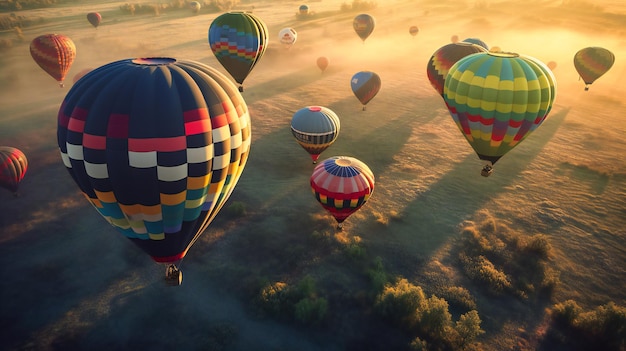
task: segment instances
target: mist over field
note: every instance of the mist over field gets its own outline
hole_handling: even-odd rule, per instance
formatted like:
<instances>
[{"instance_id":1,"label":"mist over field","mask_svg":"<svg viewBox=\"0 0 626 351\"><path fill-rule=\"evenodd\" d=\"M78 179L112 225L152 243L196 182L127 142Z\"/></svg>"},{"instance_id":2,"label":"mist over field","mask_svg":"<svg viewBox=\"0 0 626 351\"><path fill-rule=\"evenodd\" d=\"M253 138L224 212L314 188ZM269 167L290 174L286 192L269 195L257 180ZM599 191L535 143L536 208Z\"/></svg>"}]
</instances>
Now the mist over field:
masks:
<instances>
[{"instance_id":1,"label":"mist over field","mask_svg":"<svg viewBox=\"0 0 626 351\"><path fill-rule=\"evenodd\" d=\"M260 350L418 350L418 338L448 349L463 349L445 337L392 317L383 309L382 294L405 286L446 300L453 324L472 309L479 313L482 331L463 348L482 350L584 350L588 344L569 345L567 333L556 331L550 312L570 299L586 312L613 302L622 312L626 302L626 104L626 6L620 1L447 1L379 0L367 10L349 8L356 2L324 0L307 2L312 14L305 18L296 15L301 1L240 1L232 10L252 12L266 23L269 31L268 49L243 84L252 124L252 142L249 161L229 201L183 260L183 285L170 288L163 283L164 266L156 263L106 222L85 199L63 165L57 144L57 113L77 74L123 58L168 57L202 62L231 77L213 55L207 41L208 26L220 13L203 8L196 14L186 7L130 15L122 1L75 1L44 8L11 12L32 22L20 31L1 30L0 81L0 146L18 147L27 157L29 167L17 197L0 188L0 315L3 346L6 350L109 349ZM451 42L452 37L481 39L489 45L556 64L557 97L548 118L536 131L500 160L489 178L480 177L482 163L455 125L440 95L432 88L425 71L429 59L437 49ZM340 117L341 130L336 142L321 154L320 160L339 155L355 157L370 166L377 184L369 201L345 221L343 231L312 196L309 180L314 167L307 152L297 144L289 128L294 112L312 104L328 107ZM62 88L34 62L28 50L31 39L46 33L65 34L75 42L77 55ZM613 51L616 64L585 91L572 61L575 52L591 45ZM383 85L365 111L350 89L350 79L357 71L376 71ZM354 32L351 21L362 12L376 18L376 28L364 42ZM476 271L491 266L505 278L499 290ZM278 41L278 32L290 26L299 36L289 49ZM100 12L103 22L95 29L86 19L87 12ZM315 63L320 55L329 58L328 68L322 73ZM133 3L151 5L168 3L156 0ZM420 27L416 37L408 33L412 25ZM623 334L621 341L614 350L624 350ZM473 256L479 246L484 253Z\"/></svg>"}]
</instances>

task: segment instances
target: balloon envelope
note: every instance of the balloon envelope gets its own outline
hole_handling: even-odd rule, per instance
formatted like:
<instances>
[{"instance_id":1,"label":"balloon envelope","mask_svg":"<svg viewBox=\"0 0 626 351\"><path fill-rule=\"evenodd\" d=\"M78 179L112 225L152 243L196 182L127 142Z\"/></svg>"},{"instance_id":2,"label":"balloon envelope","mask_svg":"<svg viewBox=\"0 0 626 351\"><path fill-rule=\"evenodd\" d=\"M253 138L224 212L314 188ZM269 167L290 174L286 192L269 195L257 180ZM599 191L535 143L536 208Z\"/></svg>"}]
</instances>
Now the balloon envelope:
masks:
<instances>
[{"instance_id":1,"label":"balloon envelope","mask_svg":"<svg viewBox=\"0 0 626 351\"><path fill-rule=\"evenodd\" d=\"M306 150L310 155L314 163L316 163L320 154L330 146L337 139L340 129L340 121L337 115L333 111L328 108L320 106L308 106L297 111L293 116L291 122L291 130L293 135L300 146Z\"/></svg>"},{"instance_id":2,"label":"balloon envelope","mask_svg":"<svg viewBox=\"0 0 626 351\"><path fill-rule=\"evenodd\" d=\"M416 26L411 26L409 29L409 31L410 35L415 36L418 34L419 30L420 29Z\"/></svg>"},{"instance_id":3,"label":"balloon envelope","mask_svg":"<svg viewBox=\"0 0 626 351\"><path fill-rule=\"evenodd\" d=\"M588 85L592 84L593 82L603 75L613 66L615 59L614 53L604 48L598 47L588 47L578 51L574 57L574 65L580 77L585 83L585 90L588 90Z\"/></svg>"},{"instance_id":4,"label":"balloon envelope","mask_svg":"<svg viewBox=\"0 0 626 351\"><path fill-rule=\"evenodd\" d=\"M375 21L373 17L368 14L359 14L354 18L353 23L353 27L358 36L364 41L368 38L373 31L375 26Z\"/></svg>"},{"instance_id":5,"label":"balloon envelope","mask_svg":"<svg viewBox=\"0 0 626 351\"><path fill-rule=\"evenodd\" d=\"M489 50L489 47L485 42L478 38L467 38L463 40L463 42L478 45L482 47L486 50Z\"/></svg>"},{"instance_id":6,"label":"balloon envelope","mask_svg":"<svg viewBox=\"0 0 626 351\"><path fill-rule=\"evenodd\" d=\"M302 15L307 15L309 12L309 6L305 4L303 4L299 6L299 14Z\"/></svg>"},{"instance_id":7,"label":"balloon envelope","mask_svg":"<svg viewBox=\"0 0 626 351\"><path fill-rule=\"evenodd\" d=\"M325 71L328 66L329 62L328 58L321 56L316 60L316 63L319 69L323 72Z\"/></svg>"},{"instance_id":8,"label":"balloon envelope","mask_svg":"<svg viewBox=\"0 0 626 351\"><path fill-rule=\"evenodd\" d=\"M444 89L444 100L456 125L480 158L493 164L527 137L544 121L553 104L556 94L555 80L550 71L544 64L533 58L512 53L493 53L489 52L470 55L463 58L453 65L446 78Z\"/></svg>"},{"instance_id":9,"label":"balloon envelope","mask_svg":"<svg viewBox=\"0 0 626 351\"><path fill-rule=\"evenodd\" d=\"M432 86L439 94L443 96L443 90L445 79L449 70L457 61L466 56L472 54L486 51L482 47L468 43L460 42L462 43L453 43L445 45L433 53L427 65L427 76Z\"/></svg>"},{"instance_id":10,"label":"balloon envelope","mask_svg":"<svg viewBox=\"0 0 626 351\"><path fill-rule=\"evenodd\" d=\"M30 52L32 57L39 66L47 73L59 82L59 86L63 87L63 82L67 73L72 65L76 55L76 48L74 42L67 36L55 34L46 34L37 37L31 41L30 48Z\"/></svg>"},{"instance_id":11,"label":"balloon envelope","mask_svg":"<svg viewBox=\"0 0 626 351\"><path fill-rule=\"evenodd\" d=\"M251 141L250 120L246 104L234 84L220 72L201 63L170 58L140 58L112 62L88 73L74 85L62 102L58 115L57 139L63 162L73 179L96 210L116 229L158 262L174 263L182 259L195 241L208 226L230 196L241 175L247 160Z\"/></svg>"},{"instance_id":12,"label":"balloon envelope","mask_svg":"<svg viewBox=\"0 0 626 351\"><path fill-rule=\"evenodd\" d=\"M229 12L221 15L214 19L209 28L208 35L208 41L212 51L218 60L240 86L238 90L243 91L243 82L263 55L267 47L268 35L268 31L264 22L258 17L250 13L236 12Z\"/></svg>"},{"instance_id":13,"label":"balloon envelope","mask_svg":"<svg viewBox=\"0 0 626 351\"><path fill-rule=\"evenodd\" d=\"M374 174L366 164L356 158L345 156L336 156L325 160L315 167L310 179L310 184L314 195L316 199L335 219L340 224L352 214L362 207L372 195L375 183Z\"/></svg>"},{"instance_id":14,"label":"balloon envelope","mask_svg":"<svg viewBox=\"0 0 626 351\"><path fill-rule=\"evenodd\" d=\"M381 81L380 77L376 73L369 71L360 71L353 75L351 79L351 88L354 94L357 98L363 105L363 109L365 109L365 105L375 97L379 91L381 87Z\"/></svg>"},{"instance_id":15,"label":"balloon envelope","mask_svg":"<svg viewBox=\"0 0 626 351\"><path fill-rule=\"evenodd\" d=\"M280 43L288 47L290 47L296 42L297 38L297 32L292 28L284 28L279 32L278 37Z\"/></svg>"},{"instance_id":16,"label":"balloon envelope","mask_svg":"<svg viewBox=\"0 0 626 351\"><path fill-rule=\"evenodd\" d=\"M26 157L22 151L16 148L7 146L0 146L0 186L14 193L17 193L20 183L24 177L28 167L28 163Z\"/></svg>"},{"instance_id":17,"label":"balloon envelope","mask_svg":"<svg viewBox=\"0 0 626 351\"><path fill-rule=\"evenodd\" d=\"M87 18L90 24L96 28L98 27L100 23L102 18L100 14L97 12L91 12L87 14Z\"/></svg>"}]
</instances>

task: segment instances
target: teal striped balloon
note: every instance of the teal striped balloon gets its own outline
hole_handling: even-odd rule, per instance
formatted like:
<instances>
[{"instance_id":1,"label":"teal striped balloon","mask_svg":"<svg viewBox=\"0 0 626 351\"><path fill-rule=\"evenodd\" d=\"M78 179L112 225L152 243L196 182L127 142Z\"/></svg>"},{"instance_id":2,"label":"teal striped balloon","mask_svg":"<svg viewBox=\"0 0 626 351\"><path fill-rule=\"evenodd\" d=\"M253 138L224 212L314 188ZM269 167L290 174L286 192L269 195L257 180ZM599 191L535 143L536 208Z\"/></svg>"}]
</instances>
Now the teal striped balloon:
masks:
<instances>
[{"instance_id":1,"label":"teal striped balloon","mask_svg":"<svg viewBox=\"0 0 626 351\"><path fill-rule=\"evenodd\" d=\"M542 124L552 107L556 96L556 80L547 66L534 58L513 53L490 52L472 54L461 59L450 68L444 84L444 100L455 123L480 158L494 164L504 155L516 146L538 127Z\"/></svg>"}]
</instances>

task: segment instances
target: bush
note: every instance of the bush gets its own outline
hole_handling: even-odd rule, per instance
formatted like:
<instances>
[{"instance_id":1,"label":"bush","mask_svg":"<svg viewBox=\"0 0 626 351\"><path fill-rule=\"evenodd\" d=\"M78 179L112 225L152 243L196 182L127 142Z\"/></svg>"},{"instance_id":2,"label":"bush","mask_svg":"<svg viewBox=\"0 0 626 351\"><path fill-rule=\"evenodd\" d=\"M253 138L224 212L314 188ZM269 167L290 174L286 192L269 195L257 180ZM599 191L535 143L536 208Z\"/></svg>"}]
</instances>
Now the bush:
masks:
<instances>
[{"instance_id":1,"label":"bush","mask_svg":"<svg viewBox=\"0 0 626 351\"><path fill-rule=\"evenodd\" d=\"M324 320L327 314L328 310L328 304L326 298L305 298L298 301L295 305L295 309L294 313L295 319L301 323L309 325L314 324L318 324Z\"/></svg>"},{"instance_id":2,"label":"bush","mask_svg":"<svg viewBox=\"0 0 626 351\"><path fill-rule=\"evenodd\" d=\"M416 324L418 320L416 312L421 309L426 302L426 297L421 287L413 285L403 278L394 284L387 284L384 288L382 292L377 298L374 306L381 315L396 325L411 328Z\"/></svg>"},{"instance_id":3,"label":"bush","mask_svg":"<svg viewBox=\"0 0 626 351\"><path fill-rule=\"evenodd\" d=\"M227 209L227 213L229 217L236 218L242 217L246 215L247 214L246 207L245 203L237 201L235 201L229 205Z\"/></svg>"},{"instance_id":4,"label":"bush","mask_svg":"<svg viewBox=\"0 0 626 351\"><path fill-rule=\"evenodd\" d=\"M419 325L421 332L426 333L432 338L441 339L444 337L446 329L452 322L452 317L448 310L448 304L446 300L433 295L428 299L419 313Z\"/></svg>"},{"instance_id":5,"label":"bush","mask_svg":"<svg viewBox=\"0 0 626 351\"><path fill-rule=\"evenodd\" d=\"M455 329L459 336L459 345L461 349L465 348L468 344L472 342L480 335L486 332L480 328L481 321L478 314L477 310L472 310L460 316L459 320L455 323Z\"/></svg>"},{"instance_id":6,"label":"bush","mask_svg":"<svg viewBox=\"0 0 626 351\"><path fill-rule=\"evenodd\" d=\"M506 275L503 271L499 270L485 257L481 255L477 257L472 257L462 254L461 257L461 261L463 264L463 268L468 276L472 279L485 283L488 287L490 291L496 294L500 294L511 288L511 283Z\"/></svg>"}]
</instances>

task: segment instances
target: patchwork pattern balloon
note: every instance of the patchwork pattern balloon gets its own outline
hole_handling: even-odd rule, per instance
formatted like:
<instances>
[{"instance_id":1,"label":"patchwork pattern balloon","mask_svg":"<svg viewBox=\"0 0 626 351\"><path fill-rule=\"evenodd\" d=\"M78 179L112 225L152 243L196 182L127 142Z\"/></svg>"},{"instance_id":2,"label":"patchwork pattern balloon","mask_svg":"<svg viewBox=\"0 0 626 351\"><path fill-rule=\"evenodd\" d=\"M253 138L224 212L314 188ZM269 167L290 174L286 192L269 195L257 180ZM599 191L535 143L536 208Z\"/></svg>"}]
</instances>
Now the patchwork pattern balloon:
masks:
<instances>
[{"instance_id":1,"label":"patchwork pattern balloon","mask_svg":"<svg viewBox=\"0 0 626 351\"><path fill-rule=\"evenodd\" d=\"M376 73L369 71L362 71L355 73L351 79L351 88L354 94L357 98L363 105L362 110L364 111L366 110L366 106L377 94L380 90L381 86L381 81L380 77Z\"/></svg>"},{"instance_id":2,"label":"patchwork pattern balloon","mask_svg":"<svg viewBox=\"0 0 626 351\"><path fill-rule=\"evenodd\" d=\"M0 146L0 186L10 191L17 196L19 185L26 173L28 166L27 158L22 151L16 148L7 146Z\"/></svg>"},{"instance_id":3,"label":"patchwork pattern balloon","mask_svg":"<svg viewBox=\"0 0 626 351\"><path fill-rule=\"evenodd\" d=\"M91 12L87 14L87 19L90 24L96 28L100 25L102 18L100 13L96 12Z\"/></svg>"},{"instance_id":4,"label":"patchwork pattern balloon","mask_svg":"<svg viewBox=\"0 0 626 351\"><path fill-rule=\"evenodd\" d=\"M35 62L47 73L59 82L60 87L64 86L63 82L76 57L76 48L74 42L67 36L56 34L46 34L37 37L31 41L30 48L31 55Z\"/></svg>"},{"instance_id":5,"label":"patchwork pattern balloon","mask_svg":"<svg viewBox=\"0 0 626 351\"><path fill-rule=\"evenodd\" d=\"M157 262L172 265L183 259L190 248L208 226L229 198L243 171L247 161L251 142L251 126L247 105L233 83L217 70L197 62L170 58L140 58L116 61L90 71L74 85L63 101L58 114L58 144L64 165L87 199L108 222Z\"/></svg>"},{"instance_id":6,"label":"patchwork pattern balloon","mask_svg":"<svg viewBox=\"0 0 626 351\"><path fill-rule=\"evenodd\" d=\"M329 147L337 139L340 129L340 121L337 115L333 111L328 108L320 106L308 106L297 111L293 116L291 122L291 132L300 146L309 153L315 165L321 153Z\"/></svg>"},{"instance_id":7,"label":"patchwork pattern balloon","mask_svg":"<svg viewBox=\"0 0 626 351\"><path fill-rule=\"evenodd\" d=\"M489 53L472 54L459 60L449 71L444 85L444 100L455 123L480 159L488 161L487 169L484 168L482 174L487 177L492 171L491 167L503 156L526 138L543 123L553 104L556 96L556 82L548 67L536 59L512 53Z\"/></svg>"},{"instance_id":8,"label":"patchwork pattern balloon","mask_svg":"<svg viewBox=\"0 0 626 351\"><path fill-rule=\"evenodd\" d=\"M574 65L580 77L585 82L585 91L587 91L592 83L607 72L613 65L615 61L615 55L610 51L601 47L588 47L578 51L574 57Z\"/></svg>"},{"instance_id":9,"label":"patchwork pattern balloon","mask_svg":"<svg viewBox=\"0 0 626 351\"><path fill-rule=\"evenodd\" d=\"M336 156L325 160L314 168L310 181L312 191L317 201L334 217L338 224L340 230L343 222L351 215L362 207L370 198L374 190L375 181L374 174L366 164L356 158L345 156Z\"/></svg>"},{"instance_id":10,"label":"patchwork pattern balloon","mask_svg":"<svg viewBox=\"0 0 626 351\"><path fill-rule=\"evenodd\" d=\"M358 36L362 39L363 42L370 36L373 31L375 27L375 21L373 17L368 14L359 14L354 18L353 23L353 27Z\"/></svg>"},{"instance_id":11,"label":"patchwork pattern balloon","mask_svg":"<svg viewBox=\"0 0 626 351\"><path fill-rule=\"evenodd\" d=\"M443 97L443 89L446 77L450 68L459 60L464 57L474 53L485 52L486 50L480 46L469 43L460 42L462 43L453 43L445 45L435 51L429 60L426 71L428 79L435 90Z\"/></svg>"},{"instance_id":12,"label":"patchwork pattern balloon","mask_svg":"<svg viewBox=\"0 0 626 351\"><path fill-rule=\"evenodd\" d=\"M268 37L268 31L264 22L257 16L250 13L238 12L229 12L221 15L214 19L209 28L208 33L208 40L211 49L217 59L239 85L239 91L243 92L243 82L247 77L263 55L267 47Z\"/></svg>"}]
</instances>

